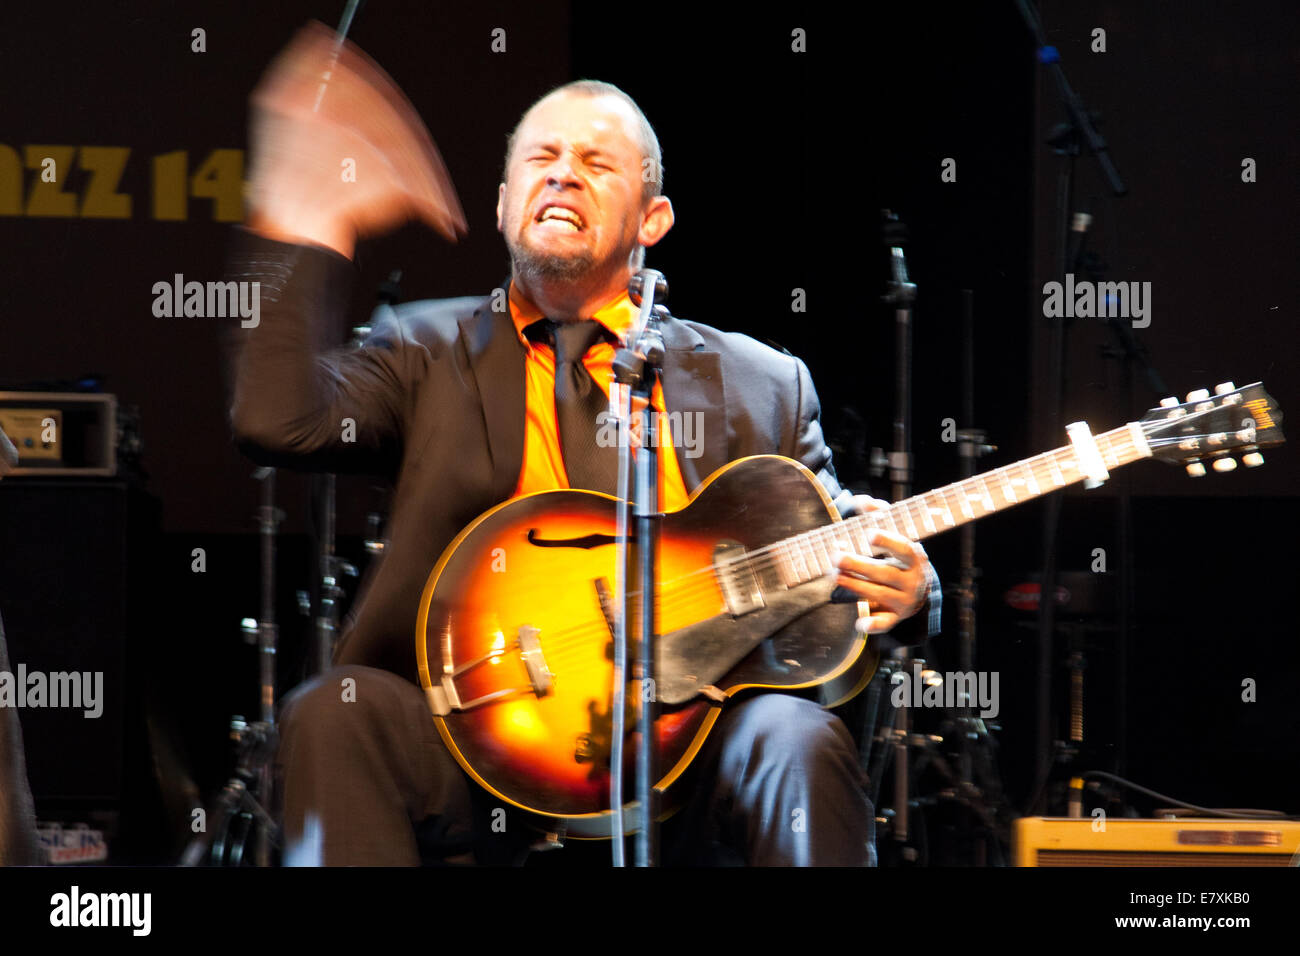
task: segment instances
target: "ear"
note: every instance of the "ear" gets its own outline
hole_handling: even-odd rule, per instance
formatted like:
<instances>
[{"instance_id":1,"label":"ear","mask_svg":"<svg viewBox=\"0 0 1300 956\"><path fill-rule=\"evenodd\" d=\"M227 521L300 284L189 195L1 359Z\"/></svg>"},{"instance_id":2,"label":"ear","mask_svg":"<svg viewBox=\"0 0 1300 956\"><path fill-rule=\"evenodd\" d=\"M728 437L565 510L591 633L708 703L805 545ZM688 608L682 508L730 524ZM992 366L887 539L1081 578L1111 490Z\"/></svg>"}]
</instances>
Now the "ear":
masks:
<instances>
[{"instance_id":1,"label":"ear","mask_svg":"<svg viewBox=\"0 0 1300 956\"><path fill-rule=\"evenodd\" d=\"M656 196L648 204L642 218L641 226L638 233L638 242L645 247L653 246L670 230L675 221L671 201L666 196Z\"/></svg>"},{"instance_id":2,"label":"ear","mask_svg":"<svg viewBox=\"0 0 1300 956\"><path fill-rule=\"evenodd\" d=\"M498 199L496 207L497 227L500 233L503 229L503 210L505 191L505 183L499 184Z\"/></svg>"}]
</instances>

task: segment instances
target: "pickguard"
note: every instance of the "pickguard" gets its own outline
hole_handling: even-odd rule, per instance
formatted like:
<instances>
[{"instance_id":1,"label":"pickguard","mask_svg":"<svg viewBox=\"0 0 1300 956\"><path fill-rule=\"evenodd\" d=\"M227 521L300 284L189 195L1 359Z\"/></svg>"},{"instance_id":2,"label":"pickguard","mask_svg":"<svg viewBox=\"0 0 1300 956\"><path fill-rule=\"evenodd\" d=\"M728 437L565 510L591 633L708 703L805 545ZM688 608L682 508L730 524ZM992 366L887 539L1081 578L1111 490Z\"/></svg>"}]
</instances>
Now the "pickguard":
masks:
<instances>
[{"instance_id":1,"label":"pickguard","mask_svg":"<svg viewBox=\"0 0 1300 956\"><path fill-rule=\"evenodd\" d=\"M695 697L702 688L715 683L771 635L808 612L828 602L836 584L828 575L789 589L765 594L765 606L738 617L722 614L660 636L657 657L656 696L661 703L669 705L681 704Z\"/></svg>"}]
</instances>

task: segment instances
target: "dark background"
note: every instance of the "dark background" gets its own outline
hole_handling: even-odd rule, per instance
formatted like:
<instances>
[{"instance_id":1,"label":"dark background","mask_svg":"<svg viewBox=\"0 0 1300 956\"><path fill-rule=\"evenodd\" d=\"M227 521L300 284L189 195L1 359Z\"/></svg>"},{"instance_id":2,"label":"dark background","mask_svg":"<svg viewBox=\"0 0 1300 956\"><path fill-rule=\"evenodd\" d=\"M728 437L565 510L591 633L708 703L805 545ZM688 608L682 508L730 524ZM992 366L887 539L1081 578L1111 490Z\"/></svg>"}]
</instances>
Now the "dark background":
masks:
<instances>
[{"instance_id":1,"label":"dark background","mask_svg":"<svg viewBox=\"0 0 1300 956\"><path fill-rule=\"evenodd\" d=\"M912 5L855 15L801 5L733 16L656 5L653 12L592 3L448 4L371 0L350 34L405 90L438 142L469 217L470 236L456 247L415 225L360 246L352 322L364 320L380 280L400 267L406 299L487 292L509 264L492 215L507 133L533 99L566 80L587 76L617 83L639 102L659 133L677 226L647 259L669 277L673 313L778 343L809 362L844 483L865 489L868 448L890 444L893 315L879 302L888 250L880 243L880 209L890 207L906 221L916 301L915 431L917 491L958 478L955 447L940 440L943 419L961 420L961 292L974 290L977 423L1000 449L984 463L995 467L1064 441L1049 434L1042 285L1059 274L1057 181L1063 162L1042 141L1062 113L1014 3ZM124 738L143 778L153 745L209 795L227 776L229 714L255 711L255 657L238 636L238 619L257 614L256 485L228 438L218 319L154 318L154 282L219 279L232 224L214 221L212 202L194 198L182 223L150 217L151 158L186 149L191 173L212 150L245 148L248 93L271 58L308 17L336 24L342 3L276 3L123 3L76 10L8 10L0 40L0 143L16 151L42 144L130 147L119 191L133 197L130 219L0 216L0 386L10 388L97 375L122 403L139 407L148 490L162 503L146 560L129 566L137 596L125 634L131 696ZM1136 333L1171 392L1262 379L1284 409L1297 407L1296 103L1300 15L1284 0L1240 4L1049 2L1040 7L1074 88L1099 118L1130 196L1108 200L1092 160L1078 160L1075 197L1096 216L1090 241L1111 279L1153 282L1152 326ZM1066 495L1058 554L1061 569L1087 572L1094 548L1106 548L1111 572L1130 559L1137 584L1129 657L1128 728L1114 724L1115 638L1108 606L1091 618L1093 766L1114 770L1118 743L1134 780L1200 804L1300 809L1295 772L1298 723L1289 695L1300 676L1288 590L1297 570L1295 453L1283 446L1265 468L1192 481L1168 466L1140 462L1095 492ZM977 667L1001 672L1003 768L1013 800L1023 805L1032 781L1034 634L1000 595L1041 565L1041 503L980 523L978 560L984 571ZM1070 329L1066 421L1085 417L1096 431L1136 417L1162 397L1137 380L1128 404L1102 323L1080 319ZM312 586L306 477L281 473L280 601L283 691L299 679L307 634L292 592ZM26 597L16 581L32 548L86 548L74 526L54 535L0 538L0 596L15 659L34 664L49 634L12 623ZM365 514L383 496L362 479L340 479L340 548L361 564ZM140 846L174 839L179 803L139 814ZM1118 551L1115 495L1122 482L1134 493L1132 554ZM50 737L23 715L33 765L78 740ZM954 602L929 657L943 669L956 669ZM956 541L945 536L928 548L945 583L957 581ZM190 573L192 548L207 548L208 572ZM1258 182L1241 183L1241 158L1257 160ZM1090 52L1092 28L1107 30L1107 53ZM1243 678L1258 681L1258 703L1241 702ZM206 53L190 52L192 28L206 29ZM793 28L807 30L807 53L791 52ZM506 29L506 53L491 53L491 30ZM87 177L74 166L65 188L80 195ZM957 182L939 181L945 157L957 160ZM806 290L807 312L790 312L793 289Z\"/></svg>"}]
</instances>

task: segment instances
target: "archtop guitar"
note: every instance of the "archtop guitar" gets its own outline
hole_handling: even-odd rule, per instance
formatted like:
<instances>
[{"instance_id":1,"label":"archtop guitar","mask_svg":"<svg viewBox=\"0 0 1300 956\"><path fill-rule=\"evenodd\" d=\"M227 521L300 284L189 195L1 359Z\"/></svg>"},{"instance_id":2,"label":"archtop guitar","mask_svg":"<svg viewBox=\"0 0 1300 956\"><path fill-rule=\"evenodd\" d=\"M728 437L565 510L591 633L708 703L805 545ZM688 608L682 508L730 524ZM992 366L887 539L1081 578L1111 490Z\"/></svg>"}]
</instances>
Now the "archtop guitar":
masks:
<instances>
[{"instance_id":1,"label":"archtop guitar","mask_svg":"<svg viewBox=\"0 0 1300 956\"><path fill-rule=\"evenodd\" d=\"M1262 463L1261 448L1282 442L1281 413L1259 383L1238 389L1225 382L1215 393L1193 392L1183 404L1171 398L1136 421L1094 437L1081 422L1069 427L1071 444L901 501L882 510L842 520L809 469L783 456L756 456L735 461L708 477L681 510L662 515L658 561L656 698L663 709L657 725L660 766L667 770L655 787L664 792L690 765L728 699L749 691L799 691L834 707L863 689L878 658L855 628L857 603L831 603L833 551L871 554L867 532L881 527L918 541L1075 483L1102 480L1115 468L1149 457L1185 464L1193 475L1236 467L1235 452L1248 467ZM448 546L428 578L419 609L416 645L420 676L440 733L464 770L498 798L537 814L561 819L572 836L605 836L610 829L609 786L615 526L614 498L600 493L562 489L513 498L476 519ZM627 746L627 773L636 747Z\"/></svg>"}]
</instances>

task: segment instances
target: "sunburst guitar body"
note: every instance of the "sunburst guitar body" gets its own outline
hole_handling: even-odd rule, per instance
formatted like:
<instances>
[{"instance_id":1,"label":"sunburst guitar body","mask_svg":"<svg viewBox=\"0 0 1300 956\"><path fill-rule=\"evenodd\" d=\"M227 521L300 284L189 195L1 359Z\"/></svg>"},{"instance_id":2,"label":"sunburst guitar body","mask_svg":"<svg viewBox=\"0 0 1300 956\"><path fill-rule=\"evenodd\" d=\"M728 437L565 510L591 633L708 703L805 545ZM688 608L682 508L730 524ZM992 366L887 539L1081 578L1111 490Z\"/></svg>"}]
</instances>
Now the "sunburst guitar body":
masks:
<instances>
[{"instance_id":1,"label":"sunburst guitar body","mask_svg":"<svg viewBox=\"0 0 1300 956\"><path fill-rule=\"evenodd\" d=\"M612 631L616 581L615 498L594 492L568 490L536 493L511 500L481 516L452 542L433 571L421 599L417 646L420 674L441 734L460 765L490 792L516 806L566 821L570 835L604 835L609 829L609 771L613 676ZM856 604L830 604L831 577L791 552L789 559L765 549L840 520L825 491L805 467L784 457L760 456L732 462L705 481L683 509L660 518L657 623L660 640L656 685L661 792L681 775L704 742L725 699L751 689L809 692L828 707L851 697L869 680L877 659L854 629ZM627 727L633 727L637 690L628 689ZM633 734L624 754L627 780L633 779Z\"/></svg>"}]
</instances>

